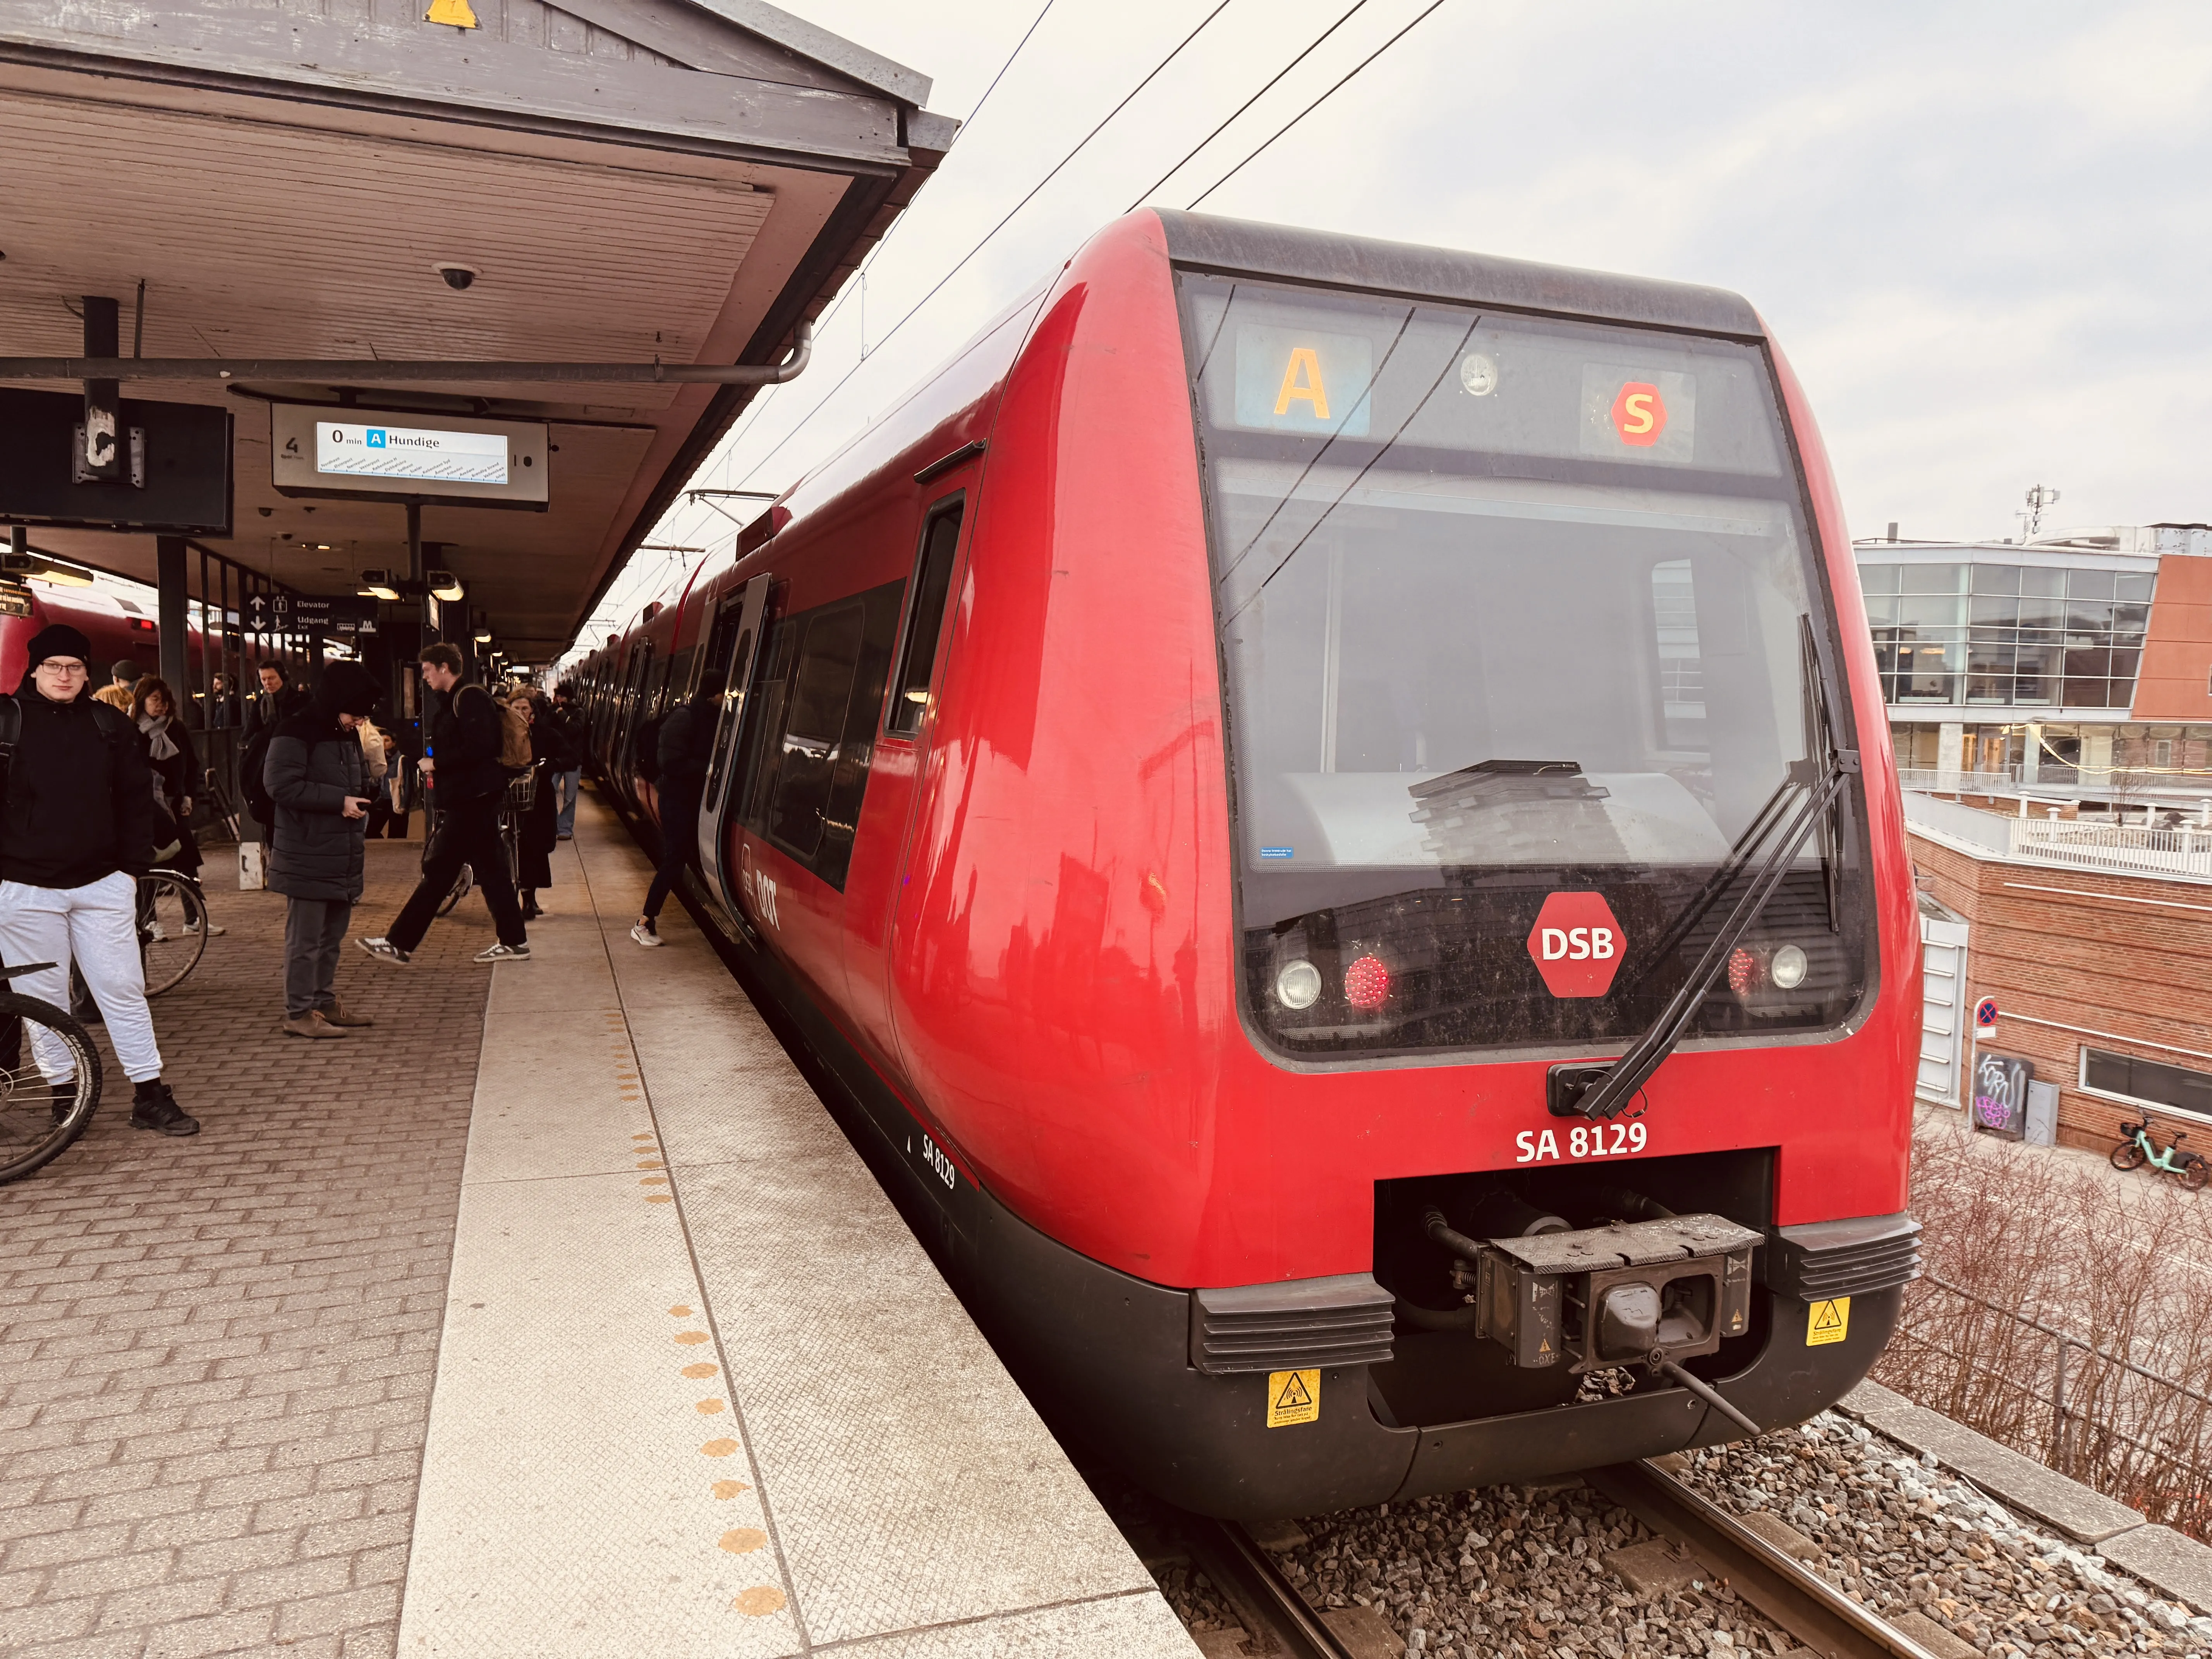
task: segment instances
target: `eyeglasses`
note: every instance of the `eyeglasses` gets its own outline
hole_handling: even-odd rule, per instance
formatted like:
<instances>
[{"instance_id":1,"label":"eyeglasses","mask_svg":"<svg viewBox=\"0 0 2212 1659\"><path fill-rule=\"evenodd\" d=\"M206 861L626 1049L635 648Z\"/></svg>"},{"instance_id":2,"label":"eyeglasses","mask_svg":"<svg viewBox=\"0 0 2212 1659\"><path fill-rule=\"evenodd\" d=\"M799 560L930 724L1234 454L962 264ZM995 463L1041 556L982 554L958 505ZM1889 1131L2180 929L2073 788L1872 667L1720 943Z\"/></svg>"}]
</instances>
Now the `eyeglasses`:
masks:
<instances>
[{"instance_id":1,"label":"eyeglasses","mask_svg":"<svg viewBox=\"0 0 2212 1659\"><path fill-rule=\"evenodd\" d=\"M73 659L48 659L38 665L41 671L65 677L87 675L89 670L82 662Z\"/></svg>"}]
</instances>

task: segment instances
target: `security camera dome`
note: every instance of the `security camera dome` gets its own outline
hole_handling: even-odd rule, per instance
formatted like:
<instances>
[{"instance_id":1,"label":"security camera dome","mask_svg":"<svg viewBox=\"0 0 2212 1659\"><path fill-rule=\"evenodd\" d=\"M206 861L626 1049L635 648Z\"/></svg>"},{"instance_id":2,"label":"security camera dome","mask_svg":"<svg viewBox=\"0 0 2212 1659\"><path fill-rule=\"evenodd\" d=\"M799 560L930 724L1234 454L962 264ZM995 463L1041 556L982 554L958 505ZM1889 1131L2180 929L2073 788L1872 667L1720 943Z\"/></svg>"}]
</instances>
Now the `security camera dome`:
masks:
<instances>
[{"instance_id":1,"label":"security camera dome","mask_svg":"<svg viewBox=\"0 0 2212 1659\"><path fill-rule=\"evenodd\" d=\"M452 262L441 262L434 264L433 269L451 289L459 292L469 289L480 273L477 268Z\"/></svg>"}]
</instances>

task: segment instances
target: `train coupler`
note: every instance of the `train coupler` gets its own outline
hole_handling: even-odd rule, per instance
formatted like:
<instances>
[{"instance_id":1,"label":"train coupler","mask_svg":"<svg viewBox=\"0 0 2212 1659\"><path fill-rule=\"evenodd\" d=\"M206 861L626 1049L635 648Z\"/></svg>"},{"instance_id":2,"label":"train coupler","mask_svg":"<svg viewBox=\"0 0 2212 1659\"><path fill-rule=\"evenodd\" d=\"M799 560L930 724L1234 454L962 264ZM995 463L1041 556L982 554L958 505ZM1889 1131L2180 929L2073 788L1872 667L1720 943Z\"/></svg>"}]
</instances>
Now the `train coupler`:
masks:
<instances>
[{"instance_id":1,"label":"train coupler","mask_svg":"<svg viewBox=\"0 0 2212 1659\"><path fill-rule=\"evenodd\" d=\"M1749 1326L1753 1249L1764 1241L1762 1234L1713 1214L1692 1214L1481 1241L1471 1264L1474 1331L1505 1347L1519 1367L1548 1367L1564 1364L1574 1373L1676 1360L1716 1352L1723 1339L1743 1334ZM1468 1275L1455 1263L1455 1281Z\"/></svg>"}]
</instances>

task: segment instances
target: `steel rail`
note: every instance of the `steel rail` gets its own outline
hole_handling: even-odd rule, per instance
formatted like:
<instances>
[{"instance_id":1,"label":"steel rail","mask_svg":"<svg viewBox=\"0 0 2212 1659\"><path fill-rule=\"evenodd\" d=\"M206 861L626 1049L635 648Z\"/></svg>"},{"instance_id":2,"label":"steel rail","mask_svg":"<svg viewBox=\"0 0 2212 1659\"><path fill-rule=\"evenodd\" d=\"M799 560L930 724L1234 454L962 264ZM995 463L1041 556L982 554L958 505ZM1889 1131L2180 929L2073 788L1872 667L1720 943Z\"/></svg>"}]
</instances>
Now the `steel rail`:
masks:
<instances>
[{"instance_id":1,"label":"steel rail","mask_svg":"<svg viewBox=\"0 0 2212 1659\"><path fill-rule=\"evenodd\" d=\"M1630 1511L1656 1532L1686 1547L1750 1605L1826 1659L1937 1659L1935 1655L1743 1525L1740 1520L1648 1461L1588 1470L1583 1478L1595 1490Z\"/></svg>"},{"instance_id":2,"label":"steel rail","mask_svg":"<svg viewBox=\"0 0 2212 1659\"><path fill-rule=\"evenodd\" d=\"M1192 1554L1254 1638L1255 1654L1288 1655L1290 1659L1354 1659L1350 1650L1334 1632L1239 1524L1193 1515L1178 1516L1176 1527Z\"/></svg>"}]
</instances>

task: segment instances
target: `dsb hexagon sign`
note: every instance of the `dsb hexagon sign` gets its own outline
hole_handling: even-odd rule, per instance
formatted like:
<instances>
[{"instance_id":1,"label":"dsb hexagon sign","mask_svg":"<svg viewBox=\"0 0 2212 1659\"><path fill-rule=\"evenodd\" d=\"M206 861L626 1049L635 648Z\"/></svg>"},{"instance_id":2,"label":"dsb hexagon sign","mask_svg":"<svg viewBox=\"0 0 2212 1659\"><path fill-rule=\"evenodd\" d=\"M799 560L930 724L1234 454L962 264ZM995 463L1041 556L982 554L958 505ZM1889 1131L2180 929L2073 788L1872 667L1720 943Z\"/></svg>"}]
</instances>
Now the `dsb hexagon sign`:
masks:
<instances>
[{"instance_id":1,"label":"dsb hexagon sign","mask_svg":"<svg viewBox=\"0 0 2212 1659\"><path fill-rule=\"evenodd\" d=\"M1594 891L1552 893L1542 904L1527 941L1528 950L1552 994L1559 998L1601 996L1607 993L1620 965L1625 950L1625 935L1602 894Z\"/></svg>"},{"instance_id":2,"label":"dsb hexagon sign","mask_svg":"<svg viewBox=\"0 0 2212 1659\"><path fill-rule=\"evenodd\" d=\"M1655 447L1668 422L1667 408L1657 387L1654 384L1633 381L1623 384L1611 408L1611 418L1623 443L1634 447Z\"/></svg>"}]
</instances>

